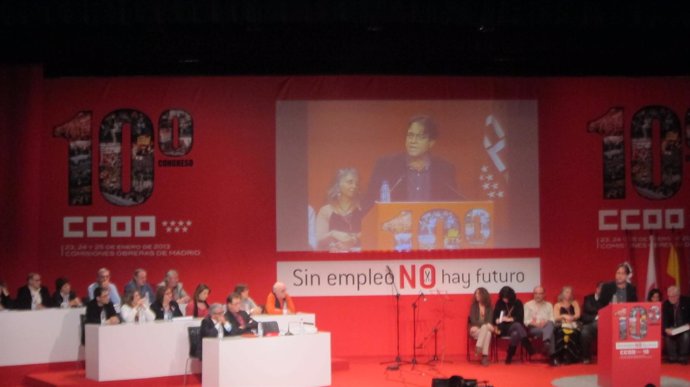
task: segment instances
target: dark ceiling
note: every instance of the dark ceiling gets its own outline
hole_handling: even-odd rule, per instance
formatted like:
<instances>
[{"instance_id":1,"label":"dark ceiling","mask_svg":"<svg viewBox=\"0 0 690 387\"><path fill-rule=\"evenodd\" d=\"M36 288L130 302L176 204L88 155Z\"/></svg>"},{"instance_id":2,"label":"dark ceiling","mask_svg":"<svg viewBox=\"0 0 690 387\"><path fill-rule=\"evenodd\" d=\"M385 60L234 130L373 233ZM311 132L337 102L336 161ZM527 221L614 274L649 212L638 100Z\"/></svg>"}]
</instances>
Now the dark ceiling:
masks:
<instances>
[{"instance_id":1,"label":"dark ceiling","mask_svg":"<svg viewBox=\"0 0 690 387\"><path fill-rule=\"evenodd\" d=\"M307 0L292 1L230 0L74 0L12 1L0 0L0 61L6 63L42 63L49 76L80 75L190 74L395 74L494 75L690 75L690 6L685 2L655 1L583 1L531 0L443 1Z\"/></svg>"}]
</instances>

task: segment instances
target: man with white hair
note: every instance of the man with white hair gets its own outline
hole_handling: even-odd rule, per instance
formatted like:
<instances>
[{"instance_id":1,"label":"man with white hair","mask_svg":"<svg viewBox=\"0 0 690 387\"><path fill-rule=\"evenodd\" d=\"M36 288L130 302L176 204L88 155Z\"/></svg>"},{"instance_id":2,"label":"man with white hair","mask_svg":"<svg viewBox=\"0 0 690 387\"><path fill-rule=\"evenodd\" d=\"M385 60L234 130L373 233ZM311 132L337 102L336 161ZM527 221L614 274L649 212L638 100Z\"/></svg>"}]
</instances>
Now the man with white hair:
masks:
<instances>
[{"instance_id":1,"label":"man with white hair","mask_svg":"<svg viewBox=\"0 0 690 387\"><path fill-rule=\"evenodd\" d=\"M171 288L173 296L173 300L180 304L186 304L190 301L190 297L183 287L183 284L179 280L179 275L177 271L172 269L167 272L165 277L163 281L158 284L158 287L162 287Z\"/></svg>"},{"instance_id":2,"label":"man with white hair","mask_svg":"<svg viewBox=\"0 0 690 387\"><path fill-rule=\"evenodd\" d=\"M223 306L218 303L214 303L209 308L209 314L202 320L200 328L200 340L197 346L198 351L196 355L201 359L203 352L202 346L203 344L203 338L222 338L231 334L233 328L231 324L225 319Z\"/></svg>"},{"instance_id":3,"label":"man with white hair","mask_svg":"<svg viewBox=\"0 0 690 387\"><path fill-rule=\"evenodd\" d=\"M110 299L112 302L116 311L119 312L121 303L121 299L115 284L111 282L111 275L109 269L104 267L98 270L96 282L89 285L87 290L88 294L89 300L93 300L95 298L94 293L95 289L100 287L105 288L109 290Z\"/></svg>"},{"instance_id":4,"label":"man with white hair","mask_svg":"<svg viewBox=\"0 0 690 387\"><path fill-rule=\"evenodd\" d=\"M664 339L668 362L673 363L677 362L684 365L688 365L688 357L690 349L690 298L680 295L680 289L676 286L670 286L667 290L667 300L663 302L662 308L664 335ZM682 333L677 331L685 329Z\"/></svg>"},{"instance_id":5,"label":"man with white hair","mask_svg":"<svg viewBox=\"0 0 690 387\"><path fill-rule=\"evenodd\" d=\"M272 292L268 295L265 307L267 314L273 314L277 315L282 314L295 314L296 309L292 299L286 292L286 285L281 282L276 282L273 286Z\"/></svg>"}]
</instances>

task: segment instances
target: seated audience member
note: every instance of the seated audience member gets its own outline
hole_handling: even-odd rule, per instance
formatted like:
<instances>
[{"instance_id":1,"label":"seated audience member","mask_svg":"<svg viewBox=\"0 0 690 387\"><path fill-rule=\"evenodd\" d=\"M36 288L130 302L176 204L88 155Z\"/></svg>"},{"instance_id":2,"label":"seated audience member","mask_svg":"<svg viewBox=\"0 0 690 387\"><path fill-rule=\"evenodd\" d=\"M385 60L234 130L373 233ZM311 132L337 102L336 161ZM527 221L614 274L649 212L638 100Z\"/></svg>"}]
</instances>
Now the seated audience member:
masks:
<instances>
[{"instance_id":1,"label":"seated audience member","mask_svg":"<svg viewBox=\"0 0 690 387\"><path fill-rule=\"evenodd\" d=\"M494 308L493 315L493 321L495 321L497 333L501 336L510 337L510 343L507 351L506 364L511 364L514 355L517 349L517 345L521 343L528 353L533 354L534 350L528 338L524 325L524 308L522 302L517 298L514 290L508 286L504 286L499 292L498 299Z\"/></svg>"},{"instance_id":2,"label":"seated audience member","mask_svg":"<svg viewBox=\"0 0 690 387\"><path fill-rule=\"evenodd\" d=\"M580 362L581 358L580 335L580 325L579 321L581 314L580 306L574 298L573 290L571 286L564 286L561 292L558 296L558 300L553 310L556 327L555 335L556 339L556 356L558 361L568 363Z\"/></svg>"},{"instance_id":3,"label":"seated audience member","mask_svg":"<svg viewBox=\"0 0 690 387\"><path fill-rule=\"evenodd\" d=\"M147 307L145 301L137 290L125 294L120 314L123 322L125 323L142 322L149 322L154 321L156 317L153 311Z\"/></svg>"},{"instance_id":4,"label":"seated audience member","mask_svg":"<svg viewBox=\"0 0 690 387\"><path fill-rule=\"evenodd\" d=\"M602 285L601 295L599 301L601 309L612 302L620 303L629 302L634 302L638 301L636 288L627 281L632 270L627 262L617 265L615 276L615 280L611 282L607 282Z\"/></svg>"},{"instance_id":5,"label":"seated audience member","mask_svg":"<svg viewBox=\"0 0 690 387\"><path fill-rule=\"evenodd\" d=\"M71 290L71 285L68 279L64 277L61 277L56 280L56 290L53 296L53 305L57 307L63 308L78 307L82 306L81 300L76 296L75 292Z\"/></svg>"},{"instance_id":6,"label":"seated audience member","mask_svg":"<svg viewBox=\"0 0 690 387\"><path fill-rule=\"evenodd\" d=\"M151 305L155 299L155 296L152 288L147 282L147 273L145 269L139 268L134 271L132 280L126 285L124 289L125 293L127 293L135 290L139 291L142 298L146 300L147 305Z\"/></svg>"},{"instance_id":7,"label":"seated audience member","mask_svg":"<svg viewBox=\"0 0 690 387\"><path fill-rule=\"evenodd\" d=\"M207 315L209 306L207 299L210 294L210 289L207 285L202 283L198 285L195 291L191 301L187 304L185 314L187 316L191 316L195 318L200 317L204 317Z\"/></svg>"},{"instance_id":8,"label":"seated audience member","mask_svg":"<svg viewBox=\"0 0 690 387\"><path fill-rule=\"evenodd\" d=\"M10 294L8 288L6 284L7 283L2 280L0 280L0 311L5 310L12 309L13 305L13 302L10 296Z\"/></svg>"},{"instance_id":9,"label":"seated audience member","mask_svg":"<svg viewBox=\"0 0 690 387\"><path fill-rule=\"evenodd\" d=\"M110 298L114 306L116 311L120 311L121 299L116 285L110 281L111 275L109 269L104 267L98 270L96 282L93 283L88 286L88 294L89 300L94 299L94 292L96 288L100 287L109 288Z\"/></svg>"},{"instance_id":10,"label":"seated audience member","mask_svg":"<svg viewBox=\"0 0 690 387\"><path fill-rule=\"evenodd\" d=\"M545 293L543 286L536 286L533 291L533 299L524 304L524 321L530 336L540 337L543 342L543 347L546 353L550 358L550 363L557 366L558 362L554 355L555 351L554 328L554 314L553 305L544 299Z\"/></svg>"},{"instance_id":11,"label":"seated audience member","mask_svg":"<svg viewBox=\"0 0 690 387\"><path fill-rule=\"evenodd\" d=\"M52 306L52 299L46 286L41 286L41 276L37 273L30 273L27 277L27 285L23 286L18 289L17 296L15 303L15 309L22 310L36 310L46 308Z\"/></svg>"},{"instance_id":12,"label":"seated audience member","mask_svg":"<svg viewBox=\"0 0 690 387\"><path fill-rule=\"evenodd\" d=\"M86 311L86 323L93 324L100 324L115 325L120 323L120 319L110 298L110 292L108 288L103 288L99 287L94 290L94 298L87 304Z\"/></svg>"},{"instance_id":13,"label":"seated audience member","mask_svg":"<svg viewBox=\"0 0 690 387\"><path fill-rule=\"evenodd\" d=\"M158 286L156 293L156 301L151 305L151 309L155 314L155 320L171 320L175 317L182 317L183 315L177 302L173 300L173 291L171 288L164 286Z\"/></svg>"},{"instance_id":14,"label":"seated audience member","mask_svg":"<svg viewBox=\"0 0 690 387\"><path fill-rule=\"evenodd\" d=\"M241 295L237 293L233 293L227 297L226 302L227 302L226 307L227 311L225 314L225 320L230 323L233 328L231 334L232 335L238 335L250 332L253 329L257 329L258 323L249 316L249 314L241 309Z\"/></svg>"},{"instance_id":15,"label":"seated audience member","mask_svg":"<svg viewBox=\"0 0 690 387\"><path fill-rule=\"evenodd\" d=\"M677 362L684 365L688 365L688 358L690 350L690 330L674 334L674 329L683 327L690 328L690 298L681 295L679 287L671 286L667 290L667 300L663 302L662 306L664 342L667 354L668 362L672 363Z\"/></svg>"},{"instance_id":16,"label":"seated audience member","mask_svg":"<svg viewBox=\"0 0 690 387\"><path fill-rule=\"evenodd\" d=\"M172 290L172 300L179 304L187 304L190 300L190 298L186 291L183 288L183 284L179 280L179 275L177 271L172 269L167 272L165 277L163 281L157 285L159 286L157 287L164 286Z\"/></svg>"},{"instance_id":17,"label":"seated audience member","mask_svg":"<svg viewBox=\"0 0 690 387\"><path fill-rule=\"evenodd\" d=\"M263 309L255 303L253 299L249 295L249 287L245 284L237 284L235 288L234 293L241 294L241 309L251 315L257 314L261 314L263 311Z\"/></svg>"},{"instance_id":18,"label":"seated audience member","mask_svg":"<svg viewBox=\"0 0 690 387\"><path fill-rule=\"evenodd\" d=\"M202 346L203 344L203 338L211 338L215 337L220 338L231 335L233 326L225 320L225 318L222 304L214 303L209 308L209 312L205 318L201 321L200 332L201 339L198 348L199 352L198 354L200 359L203 352Z\"/></svg>"},{"instance_id":19,"label":"seated audience member","mask_svg":"<svg viewBox=\"0 0 690 387\"><path fill-rule=\"evenodd\" d=\"M649 302L662 302L662 298L661 291L656 288L652 288L654 289L650 289L647 295L646 301Z\"/></svg>"},{"instance_id":20,"label":"seated audience member","mask_svg":"<svg viewBox=\"0 0 690 387\"><path fill-rule=\"evenodd\" d=\"M489 293L485 288L481 287L474 292L474 299L470 307L469 322L469 333L472 338L476 340L475 354L482 355L481 364L485 366L489 366L489 351L492 335L494 328L492 324L493 312Z\"/></svg>"},{"instance_id":21,"label":"seated audience member","mask_svg":"<svg viewBox=\"0 0 690 387\"><path fill-rule=\"evenodd\" d=\"M286 313L294 314L296 311L292 298L286 293L286 285L281 282L276 282L273 286L272 292L267 296L266 309L266 313L271 314L288 314Z\"/></svg>"},{"instance_id":22,"label":"seated audience member","mask_svg":"<svg viewBox=\"0 0 690 387\"><path fill-rule=\"evenodd\" d=\"M601 307L599 301L603 282L598 282L595 293L585 296L583 306L581 317L582 328L581 329L581 343L583 363L588 365L591 361L591 357L592 347L597 340L598 328L598 311Z\"/></svg>"}]
</instances>

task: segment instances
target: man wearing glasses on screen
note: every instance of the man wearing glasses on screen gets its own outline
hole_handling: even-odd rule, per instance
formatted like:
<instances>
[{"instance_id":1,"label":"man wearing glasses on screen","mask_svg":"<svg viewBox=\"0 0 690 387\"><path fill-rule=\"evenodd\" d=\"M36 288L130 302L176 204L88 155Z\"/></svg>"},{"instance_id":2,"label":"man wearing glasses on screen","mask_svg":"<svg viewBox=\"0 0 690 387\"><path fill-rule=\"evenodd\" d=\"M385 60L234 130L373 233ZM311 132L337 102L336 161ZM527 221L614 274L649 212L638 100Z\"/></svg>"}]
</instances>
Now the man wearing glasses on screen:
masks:
<instances>
[{"instance_id":1,"label":"man wearing glasses on screen","mask_svg":"<svg viewBox=\"0 0 690 387\"><path fill-rule=\"evenodd\" d=\"M428 201L454 201L463 199L457 188L454 166L445 160L431 155L431 151L438 137L437 124L428 116L416 116L410 119L406 132L405 145L405 152L390 156L383 157L377 161L370 179L365 204L365 211L371 208L374 202L401 201L421 202Z\"/></svg>"}]
</instances>

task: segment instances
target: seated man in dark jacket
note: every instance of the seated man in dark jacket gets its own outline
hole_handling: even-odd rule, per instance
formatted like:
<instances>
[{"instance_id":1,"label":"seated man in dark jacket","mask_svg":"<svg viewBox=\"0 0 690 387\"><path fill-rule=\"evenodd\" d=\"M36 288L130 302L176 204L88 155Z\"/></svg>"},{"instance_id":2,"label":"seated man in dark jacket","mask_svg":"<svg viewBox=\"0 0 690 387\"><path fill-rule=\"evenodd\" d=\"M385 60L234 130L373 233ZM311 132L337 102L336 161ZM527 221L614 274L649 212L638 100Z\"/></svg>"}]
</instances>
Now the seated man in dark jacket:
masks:
<instances>
[{"instance_id":1,"label":"seated man in dark jacket","mask_svg":"<svg viewBox=\"0 0 690 387\"><path fill-rule=\"evenodd\" d=\"M253 329L258 329L258 323L249 316L245 311L241 310L242 301L240 293L233 293L227 297L226 304L227 311L225 314L225 319L230 323L233 328L230 335L238 335L250 332Z\"/></svg>"},{"instance_id":2,"label":"seated man in dark jacket","mask_svg":"<svg viewBox=\"0 0 690 387\"><path fill-rule=\"evenodd\" d=\"M114 325L120 323L120 318L116 311L112 302L110 299L110 289L99 287L94 290L94 298L87 304L86 311L86 323L93 324L103 324Z\"/></svg>"},{"instance_id":3,"label":"seated man in dark jacket","mask_svg":"<svg viewBox=\"0 0 690 387\"><path fill-rule=\"evenodd\" d=\"M198 350L198 356L201 360L203 352L203 338L220 338L231 335L233 327L225 318L222 305L217 303L215 303L210 306L208 315L202 320L200 330L200 341L197 346Z\"/></svg>"},{"instance_id":4,"label":"seated man in dark jacket","mask_svg":"<svg viewBox=\"0 0 690 387\"><path fill-rule=\"evenodd\" d=\"M41 285L41 276L37 273L30 273L27 277L27 285L18 288L17 297L14 305L15 309L24 310L37 310L53 306L52 305L52 300L47 287Z\"/></svg>"},{"instance_id":5,"label":"seated man in dark jacket","mask_svg":"<svg viewBox=\"0 0 690 387\"><path fill-rule=\"evenodd\" d=\"M600 303L599 303L603 282L599 282L596 289L595 293L585 296L581 316L582 327L581 332L581 338L583 353L583 363L587 364L591 362L591 350L592 346L596 341L598 333L598 311L600 308Z\"/></svg>"}]
</instances>

